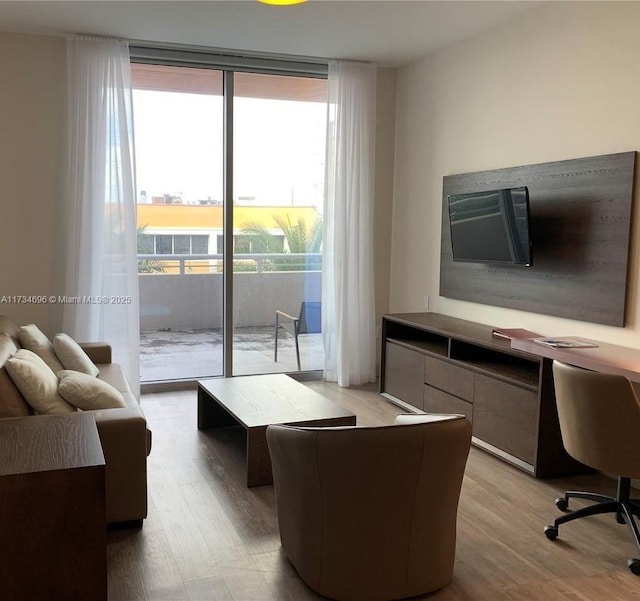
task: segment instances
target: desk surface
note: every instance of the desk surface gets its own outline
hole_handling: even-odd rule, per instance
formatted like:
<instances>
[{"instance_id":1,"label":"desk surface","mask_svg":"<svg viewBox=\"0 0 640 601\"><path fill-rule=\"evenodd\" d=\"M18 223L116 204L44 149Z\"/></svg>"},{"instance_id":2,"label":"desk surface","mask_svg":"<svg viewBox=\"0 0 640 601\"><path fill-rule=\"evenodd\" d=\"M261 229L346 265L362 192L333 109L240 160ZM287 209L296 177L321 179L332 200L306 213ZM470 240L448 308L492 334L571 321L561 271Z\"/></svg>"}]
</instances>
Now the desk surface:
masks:
<instances>
[{"instance_id":1,"label":"desk surface","mask_svg":"<svg viewBox=\"0 0 640 601\"><path fill-rule=\"evenodd\" d=\"M605 373L624 375L632 381L640 384L640 350L631 348L614 345L593 340L599 347L589 348L555 348L537 343L530 339L512 339L511 344L512 348L545 358L561 361L575 366Z\"/></svg>"}]
</instances>

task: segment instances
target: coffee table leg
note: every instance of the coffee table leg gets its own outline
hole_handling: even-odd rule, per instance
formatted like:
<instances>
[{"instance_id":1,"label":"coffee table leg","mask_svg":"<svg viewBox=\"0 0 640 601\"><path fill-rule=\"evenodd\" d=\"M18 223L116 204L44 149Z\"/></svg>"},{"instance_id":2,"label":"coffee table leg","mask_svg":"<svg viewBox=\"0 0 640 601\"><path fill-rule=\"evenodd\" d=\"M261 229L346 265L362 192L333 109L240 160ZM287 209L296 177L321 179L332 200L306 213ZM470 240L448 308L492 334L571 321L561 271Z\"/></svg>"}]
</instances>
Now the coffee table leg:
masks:
<instances>
[{"instance_id":1,"label":"coffee table leg","mask_svg":"<svg viewBox=\"0 0 640 601\"><path fill-rule=\"evenodd\" d=\"M266 437L266 426L251 428L247 428L247 486L252 487L272 484L273 480L271 462Z\"/></svg>"},{"instance_id":2,"label":"coffee table leg","mask_svg":"<svg viewBox=\"0 0 640 601\"><path fill-rule=\"evenodd\" d=\"M238 425L237 420L228 413L224 408L220 406L217 400L209 395L206 391L199 387L198 390L198 414L197 423L198 429L217 428Z\"/></svg>"}]
</instances>

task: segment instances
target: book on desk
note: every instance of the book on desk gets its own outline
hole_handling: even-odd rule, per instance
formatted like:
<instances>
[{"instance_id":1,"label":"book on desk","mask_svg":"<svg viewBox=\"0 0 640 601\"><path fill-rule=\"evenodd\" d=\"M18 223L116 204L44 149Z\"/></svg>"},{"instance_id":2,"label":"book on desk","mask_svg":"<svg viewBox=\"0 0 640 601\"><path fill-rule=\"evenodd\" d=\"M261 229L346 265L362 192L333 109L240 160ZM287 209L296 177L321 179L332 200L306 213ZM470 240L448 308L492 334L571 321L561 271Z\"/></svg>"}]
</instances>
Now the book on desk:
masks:
<instances>
[{"instance_id":1,"label":"book on desk","mask_svg":"<svg viewBox=\"0 0 640 601\"><path fill-rule=\"evenodd\" d=\"M515 339L530 338L534 339L543 337L539 334L522 328L493 328L492 335L496 337L508 339L510 340Z\"/></svg>"}]
</instances>

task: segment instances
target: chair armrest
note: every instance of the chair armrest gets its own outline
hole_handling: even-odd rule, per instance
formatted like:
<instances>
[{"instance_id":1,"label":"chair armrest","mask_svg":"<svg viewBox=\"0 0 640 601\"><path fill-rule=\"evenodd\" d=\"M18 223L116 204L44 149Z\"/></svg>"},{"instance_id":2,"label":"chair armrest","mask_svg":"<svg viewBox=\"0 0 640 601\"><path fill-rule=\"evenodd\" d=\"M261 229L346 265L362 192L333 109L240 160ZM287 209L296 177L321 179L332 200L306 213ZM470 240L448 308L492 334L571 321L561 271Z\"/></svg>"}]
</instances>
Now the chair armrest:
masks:
<instances>
[{"instance_id":1,"label":"chair armrest","mask_svg":"<svg viewBox=\"0 0 640 601\"><path fill-rule=\"evenodd\" d=\"M112 362L112 348L108 343L100 342L91 342L87 343L79 343L80 346L85 352L94 364L107 364Z\"/></svg>"},{"instance_id":2,"label":"chair armrest","mask_svg":"<svg viewBox=\"0 0 640 601\"><path fill-rule=\"evenodd\" d=\"M424 423L441 422L464 418L465 416L461 414L437 414L434 413L430 414L401 414L396 417L394 421L394 425L406 425Z\"/></svg>"},{"instance_id":3,"label":"chair armrest","mask_svg":"<svg viewBox=\"0 0 640 601\"><path fill-rule=\"evenodd\" d=\"M276 310L276 315L280 315L294 321L298 321L298 317L295 317L288 314L282 311L278 310Z\"/></svg>"}]
</instances>

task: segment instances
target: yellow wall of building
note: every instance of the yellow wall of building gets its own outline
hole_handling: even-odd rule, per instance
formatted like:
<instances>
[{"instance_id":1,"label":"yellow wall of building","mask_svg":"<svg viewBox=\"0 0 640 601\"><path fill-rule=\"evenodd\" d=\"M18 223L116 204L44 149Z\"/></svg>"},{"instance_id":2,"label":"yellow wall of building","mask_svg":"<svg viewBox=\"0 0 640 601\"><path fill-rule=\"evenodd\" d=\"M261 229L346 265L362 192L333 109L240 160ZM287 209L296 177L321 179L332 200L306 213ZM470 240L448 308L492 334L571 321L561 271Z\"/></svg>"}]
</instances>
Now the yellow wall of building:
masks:
<instances>
[{"instance_id":1,"label":"yellow wall of building","mask_svg":"<svg viewBox=\"0 0 640 601\"><path fill-rule=\"evenodd\" d=\"M139 227L170 229L221 230L223 226L223 207L219 206L143 204L137 204L137 222ZM303 219L306 225L310 226L316 221L318 214L315 207L295 207L287 206L283 207L267 206L256 207L248 206L235 206L234 211L234 229L238 230L247 227L252 223L271 229L279 228L273 216L285 218L289 217L292 223L296 223L299 219Z\"/></svg>"}]
</instances>

